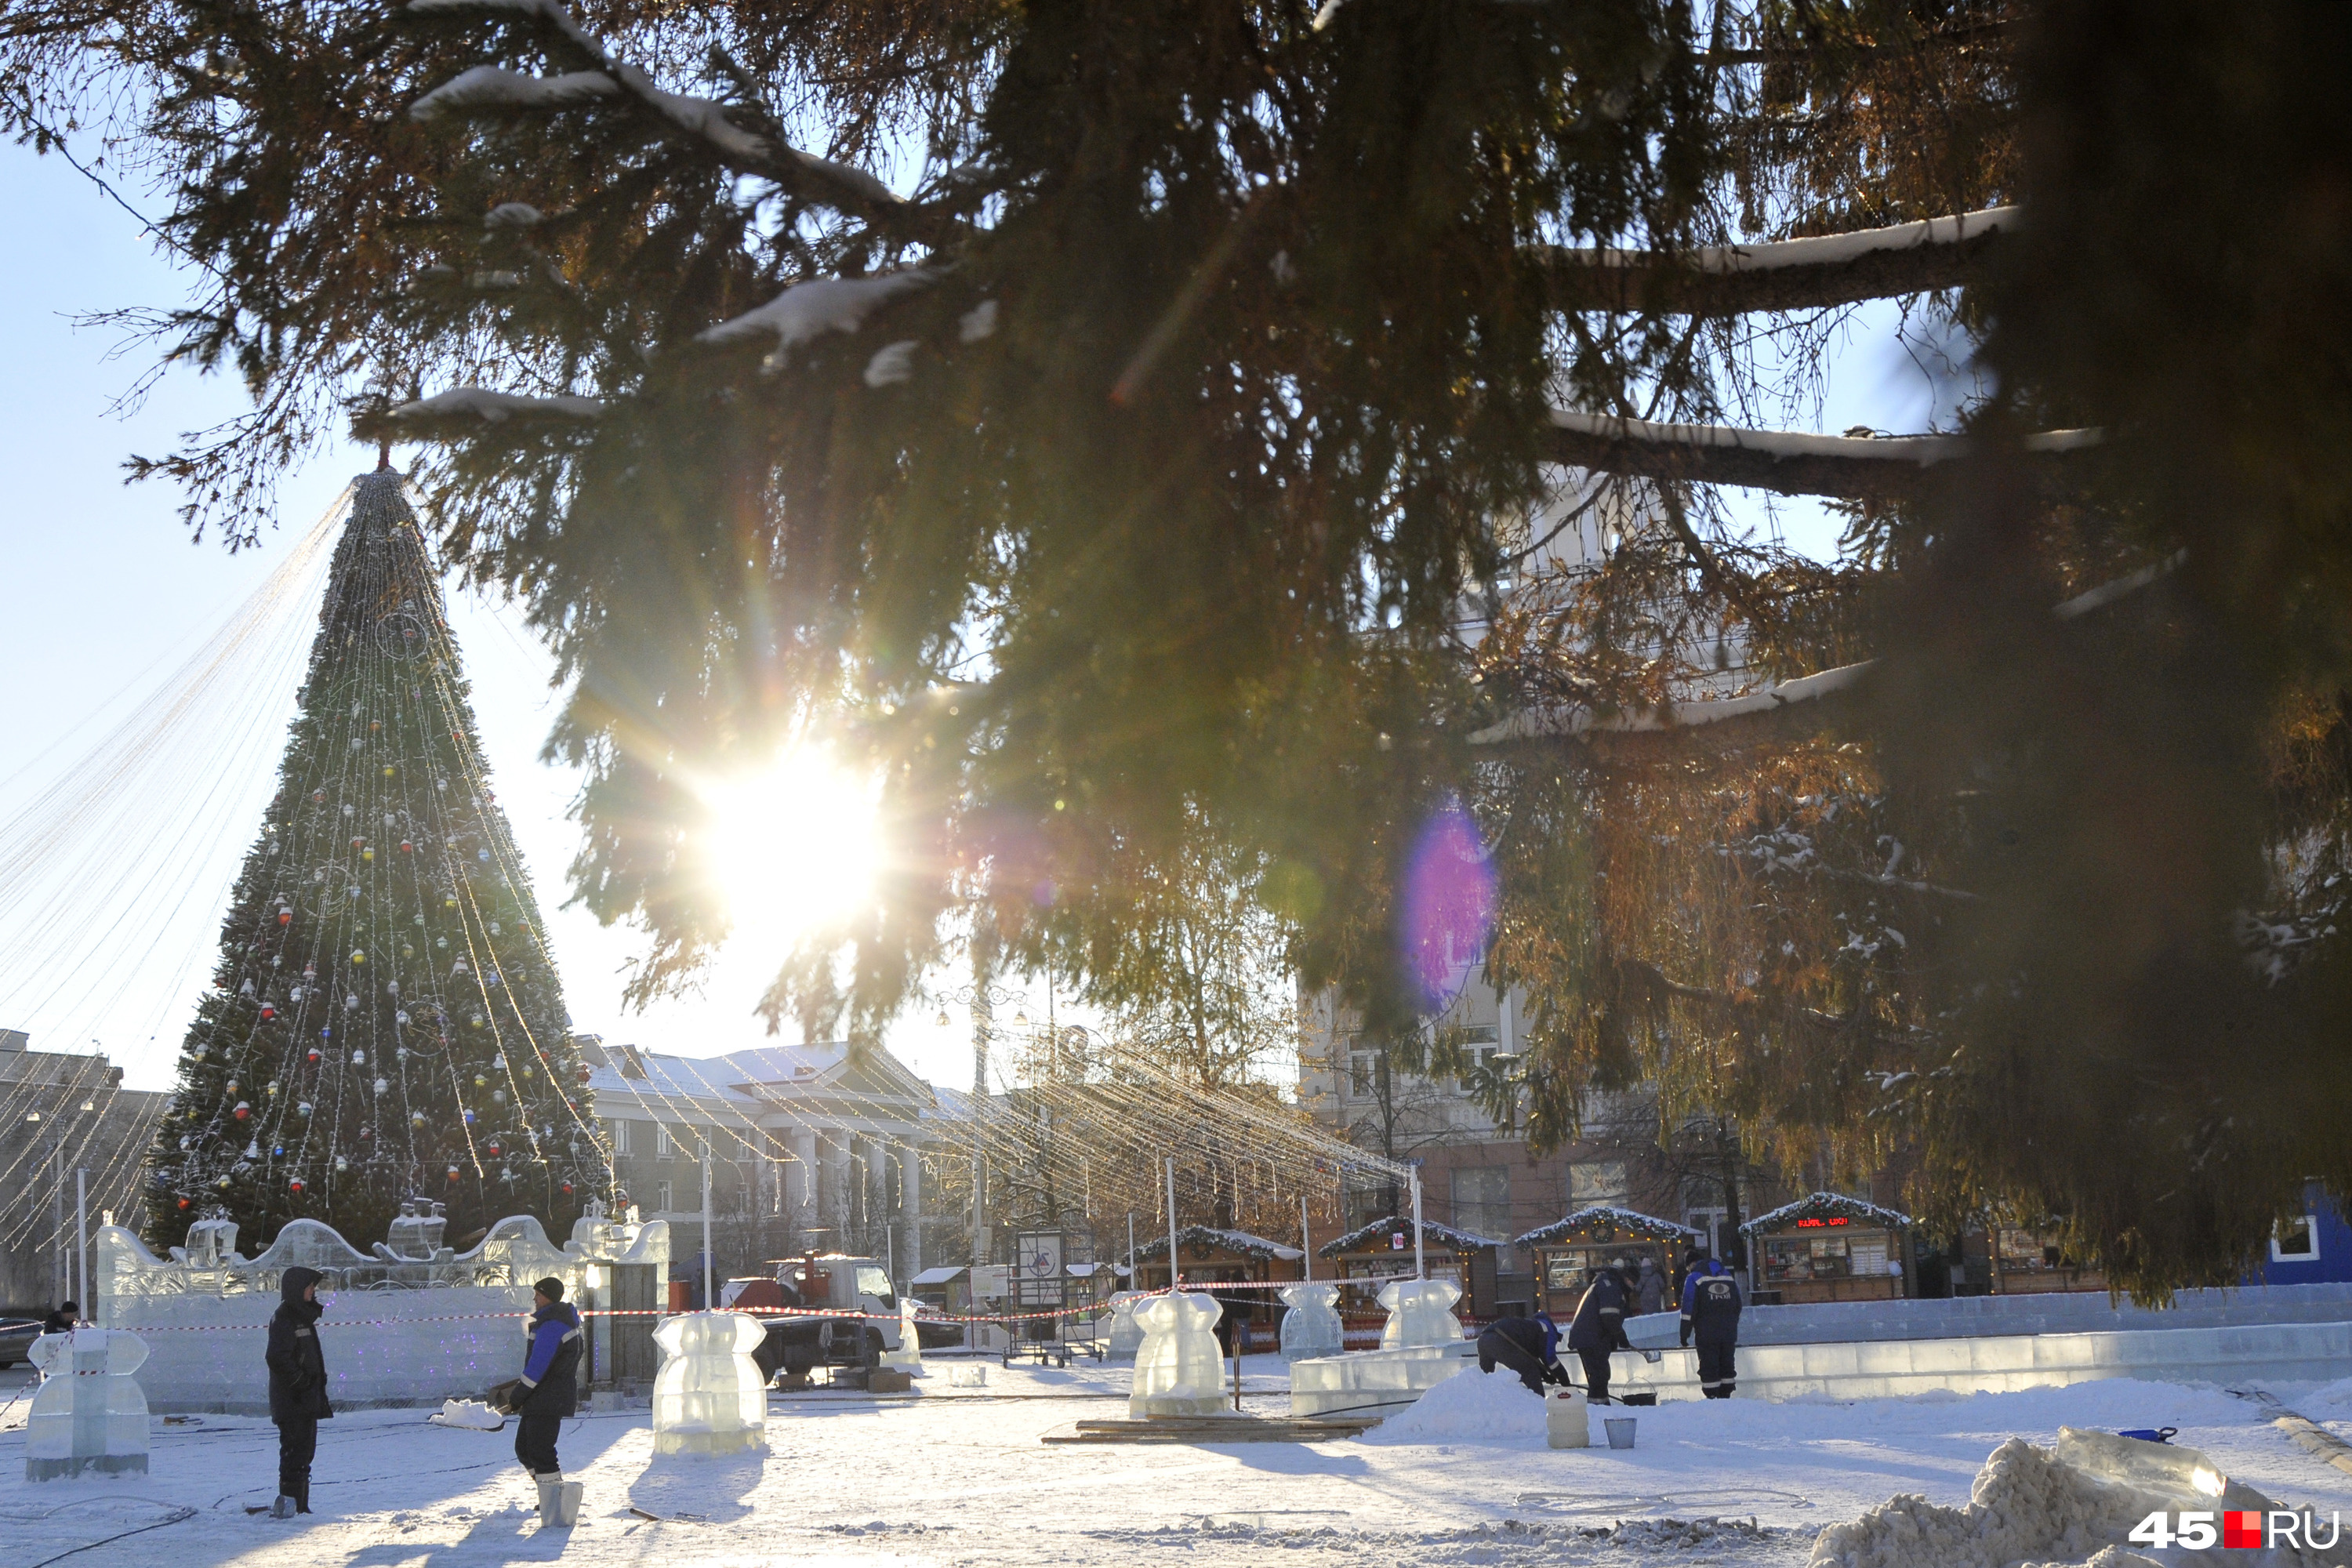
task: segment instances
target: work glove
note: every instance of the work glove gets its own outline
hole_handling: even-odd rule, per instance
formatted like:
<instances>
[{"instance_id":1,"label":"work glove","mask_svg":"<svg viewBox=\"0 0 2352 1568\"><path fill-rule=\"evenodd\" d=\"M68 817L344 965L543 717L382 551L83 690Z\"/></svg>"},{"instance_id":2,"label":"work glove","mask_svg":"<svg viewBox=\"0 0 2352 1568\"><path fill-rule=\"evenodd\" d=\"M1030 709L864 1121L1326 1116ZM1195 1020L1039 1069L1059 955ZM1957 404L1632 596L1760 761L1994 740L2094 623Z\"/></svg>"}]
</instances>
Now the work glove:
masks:
<instances>
[{"instance_id":1,"label":"work glove","mask_svg":"<svg viewBox=\"0 0 2352 1568\"><path fill-rule=\"evenodd\" d=\"M1688 1320L1684 1320L1679 1325L1679 1341L1682 1347L1687 1348L1692 1342L1693 1326Z\"/></svg>"}]
</instances>

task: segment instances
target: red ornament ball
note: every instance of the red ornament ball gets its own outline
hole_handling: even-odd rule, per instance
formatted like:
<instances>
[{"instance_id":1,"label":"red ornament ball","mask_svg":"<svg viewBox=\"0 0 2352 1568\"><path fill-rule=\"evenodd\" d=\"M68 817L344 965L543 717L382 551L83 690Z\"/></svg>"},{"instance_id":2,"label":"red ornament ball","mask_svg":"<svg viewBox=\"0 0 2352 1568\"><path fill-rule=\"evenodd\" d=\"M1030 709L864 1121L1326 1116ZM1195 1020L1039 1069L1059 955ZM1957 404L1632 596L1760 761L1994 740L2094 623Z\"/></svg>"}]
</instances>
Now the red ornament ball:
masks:
<instances>
[{"instance_id":1,"label":"red ornament ball","mask_svg":"<svg viewBox=\"0 0 2352 1568\"><path fill-rule=\"evenodd\" d=\"M289 1188L292 1192L299 1193L304 1190L304 1184L299 1177L289 1180Z\"/></svg>"},{"instance_id":2,"label":"red ornament ball","mask_svg":"<svg viewBox=\"0 0 2352 1568\"><path fill-rule=\"evenodd\" d=\"M309 1050L307 1055L309 1062L313 1065L318 1064L322 1058L322 1052L315 1047Z\"/></svg>"},{"instance_id":3,"label":"red ornament ball","mask_svg":"<svg viewBox=\"0 0 2352 1568\"><path fill-rule=\"evenodd\" d=\"M400 846L401 851L404 853L413 853L414 847L413 843L409 841L403 841Z\"/></svg>"},{"instance_id":4,"label":"red ornament ball","mask_svg":"<svg viewBox=\"0 0 2352 1568\"><path fill-rule=\"evenodd\" d=\"M190 1200L184 1198L177 1200L177 1209L185 1210L191 1206Z\"/></svg>"},{"instance_id":5,"label":"red ornament ball","mask_svg":"<svg viewBox=\"0 0 2352 1568\"><path fill-rule=\"evenodd\" d=\"M281 927L290 924L291 915L289 910L281 910L278 916L278 921Z\"/></svg>"},{"instance_id":6,"label":"red ornament ball","mask_svg":"<svg viewBox=\"0 0 2352 1568\"><path fill-rule=\"evenodd\" d=\"M447 1179L453 1183L458 1180L460 1175L459 1166L453 1164L447 1167Z\"/></svg>"},{"instance_id":7,"label":"red ornament ball","mask_svg":"<svg viewBox=\"0 0 2352 1568\"><path fill-rule=\"evenodd\" d=\"M264 1022L272 1021L276 1016L276 1011L273 1005L266 1005L260 1010L260 1017Z\"/></svg>"},{"instance_id":8,"label":"red ornament ball","mask_svg":"<svg viewBox=\"0 0 2352 1568\"><path fill-rule=\"evenodd\" d=\"M241 1101L235 1109L234 1114L236 1120L243 1121L249 1119L250 1113L250 1105Z\"/></svg>"}]
</instances>

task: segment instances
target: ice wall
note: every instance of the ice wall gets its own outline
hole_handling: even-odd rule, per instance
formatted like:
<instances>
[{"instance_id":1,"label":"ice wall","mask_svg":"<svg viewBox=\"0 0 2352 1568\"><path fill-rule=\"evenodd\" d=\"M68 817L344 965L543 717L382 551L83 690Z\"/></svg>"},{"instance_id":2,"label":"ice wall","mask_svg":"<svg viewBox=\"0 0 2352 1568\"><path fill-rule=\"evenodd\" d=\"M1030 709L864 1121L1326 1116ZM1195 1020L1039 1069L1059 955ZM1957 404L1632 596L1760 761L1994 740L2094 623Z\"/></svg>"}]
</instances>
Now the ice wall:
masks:
<instances>
[{"instance_id":1,"label":"ice wall","mask_svg":"<svg viewBox=\"0 0 2352 1568\"><path fill-rule=\"evenodd\" d=\"M268 1413L266 1337L285 1269L298 1264L321 1271L320 1339L330 1379L329 1397L339 1408L439 1404L447 1397L472 1398L520 1373L523 1355L521 1323L531 1309L531 1282L551 1275L565 1280L567 1297L593 1310L614 1265L651 1264L667 1272L669 1241L665 1223L611 1222L595 1213L579 1222L570 1244L558 1249L530 1215L500 1220L478 1247L463 1255L437 1247L429 1258L403 1257L387 1246L363 1255L323 1223L289 1222L267 1251L248 1260L234 1251L234 1231L160 1259L122 1226L102 1226L94 1237L90 1321L103 1327L133 1331L150 1352L135 1375L150 1407L159 1412Z\"/></svg>"}]
</instances>

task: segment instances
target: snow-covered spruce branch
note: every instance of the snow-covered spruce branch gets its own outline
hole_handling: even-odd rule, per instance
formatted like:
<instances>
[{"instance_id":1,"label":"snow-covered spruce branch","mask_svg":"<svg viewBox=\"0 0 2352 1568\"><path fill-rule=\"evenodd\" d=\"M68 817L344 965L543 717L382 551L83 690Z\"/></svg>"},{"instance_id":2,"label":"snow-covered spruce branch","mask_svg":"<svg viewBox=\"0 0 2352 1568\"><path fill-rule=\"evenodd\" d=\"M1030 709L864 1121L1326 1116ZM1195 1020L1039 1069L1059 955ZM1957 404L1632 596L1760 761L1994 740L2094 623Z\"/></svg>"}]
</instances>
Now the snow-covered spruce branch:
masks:
<instances>
[{"instance_id":1,"label":"snow-covered spruce branch","mask_svg":"<svg viewBox=\"0 0 2352 1568\"><path fill-rule=\"evenodd\" d=\"M531 396L465 385L425 398L403 404L386 410L382 417L404 426L470 420L478 425L526 424L577 424L601 418L608 406L599 399L573 395Z\"/></svg>"},{"instance_id":2,"label":"snow-covered spruce branch","mask_svg":"<svg viewBox=\"0 0 2352 1568\"><path fill-rule=\"evenodd\" d=\"M1711 316L1815 309L1951 288L1970 280L1993 246L2020 226L2020 208L2008 206L1875 229L1759 245L1706 247L1680 253L1602 247L1545 247L1536 253L1544 269L1552 304L1562 310L1647 311Z\"/></svg>"},{"instance_id":3,"label":"snow-covered spruce branch","mask_svg":"<svg viewBox=\"0 0 2352 1568\"><path fill-rule=\"evenodd\" d=\"M1553 409L1548 456L1560 464L1634 477L1760 489L1784 494L1888 500L1916 497L1951 466L1983 452L1982 443L1965 436L1840 437L1707 425L1681 425ZM2025 456L2062 485L2065 468L2099 446L2102 433L2092 428L2029 435L2022 443Z\"/></svg>"},{"instance_id":4,"label":"snow-covered spruce branch","mask_svg":"<svg viewBox=\"0 0 2352 1568\"><path fill-rule=\"evenodd\" d=\"M409 0L408 14L500 13L534 17L551 26L597 68L541 79L490 67L475 68L423 95L411 107L411 115L423 121L450 114L541 110L625 97L652 112L666 126L697 140L738 171L766 176L796 194L816 196L841 209L872 218L907 205L880 181L865 171L801 151L781 138L737 126L718 100L661 89L641 68L614 59L559 0Z\"/></svg>"},{"instance_id":5,"label":"snow-covered spruce branch","mask_svg":"<svg viewBox=\"0 0 2352 1568\"><path fill-rule=\"evenodd\" d=\"M1864 683L1878 662L1866 660L1794 679L1742 696L1630 711L1601 712L1584 706L1523 710L1471 735L1471 744L1492 746L1534 742L1582 743L1601 760L1654 761L1695 752L1721 752L1818 732ZM2073 619L2116 602L2179 568L2187 553L2179 551L2166 560L2095 586L2053 607L2053 616ZM1949 891L1966 897L1959 889L1933 889L1922 883L1916 890Z\"/></svg>"}]
</instances>

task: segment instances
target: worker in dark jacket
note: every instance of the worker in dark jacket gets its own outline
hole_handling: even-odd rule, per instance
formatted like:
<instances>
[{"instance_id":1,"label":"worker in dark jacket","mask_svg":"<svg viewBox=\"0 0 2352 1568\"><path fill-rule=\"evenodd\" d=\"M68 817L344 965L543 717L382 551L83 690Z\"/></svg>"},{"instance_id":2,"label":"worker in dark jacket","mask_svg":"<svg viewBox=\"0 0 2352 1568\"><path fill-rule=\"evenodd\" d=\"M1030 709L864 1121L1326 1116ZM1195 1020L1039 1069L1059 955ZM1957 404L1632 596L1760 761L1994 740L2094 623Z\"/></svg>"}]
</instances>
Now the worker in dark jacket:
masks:
<instances>
[{"instance_id":1,"label":"worker in dark jacket","mask_svg":"<svg viewBox=\"0 0 2352 1568\"><path fill-rule=\"evenodd\" d=\"M1557 1359L1560 1332L1555 1321L1545 1312L1531 1317L1501 1318L1480 1332L1476 1344L1481 1373L1491 1373L1499 1363L1516 1373L1530 1392L1541 1395L1547 1382L1567 1386L1570 1379Z\"/></svg>"},{"instance_id":2,"label":"worker in dark jacket","mask_svg":"<svg viewBox=\"0 0 2352 1568\"><path fill-rule=\"evenodd\" d=\"M1622 1326L1633 1289L1628 1270L1615 1266L1595 1269L1592 1281L1579 1304L1566 1338L1570 1348L1579 1355L1586 1375L1588 1396L1592 1404L1609 1404L1610 1354L1616 1350L1632 1348Z\"/></svg>"},{"instance_id":3,"label":"worker in dark jacket","mask_svg":"<svg viewBox=\"0 0 2352 1568\"><path fill-rule=\"evenodd\" d=\"M1686 1280L1681 1307L1680 1337L1685 1347L1696 1343L1698 1373L1703 1394L1708 1398L1730 1398L1735 1387L1735 1354L1742 1302L1738 1284L1722 1261L1710 1258Z\"/></svg>"},{"instance_id":4,"label":"worker in dark jacket","mask_svg":"<svg viewBox=\"0 0 2352 1568\"><path fill-rule=\"evenodd\" d=\"M281 1303L269 1323L266 1360L269 1373L270 1415L279 1432L279 1490L270 1511L276 1519L310 1512L309 1491L319 1421L332 1415L317 1325L324 1309L316 1300L316 1288L324 1277L316 1270L298 1266L288 1268L281 1279Z\"/></svg>"},{"instance_id":5,"label":"worker in dark jacket","mask_svg":"<svg viewBox=\"0 0 2352 1568\"><path fill-rule=\"evenodd\" d=\"M577 1399L576 1369L582 1354L583 1338L578 1312L562 1299L565 1288L562 1279L550 1276L534 1285L534 1311L525 1327L528 1348L525 1370L511 1396L511 1406L519 1417L515 1452L537 1485L542 1527L574 1523L581 1492L580 1483L565 1483L555 1446L562 1420L572 1415Z\"/></svg>"},{"instance_id":6,"label":"worker in dark jacket","mask_svg":"<svg viewBox=\"0 0 2352 1568\"><path fill-rule=\"evenodd\" d=\"M40 1331L45 1334L73 1331L79 1324L78 1303L67 1300L46 1316Z\"/></svg>"}]
</instances>

